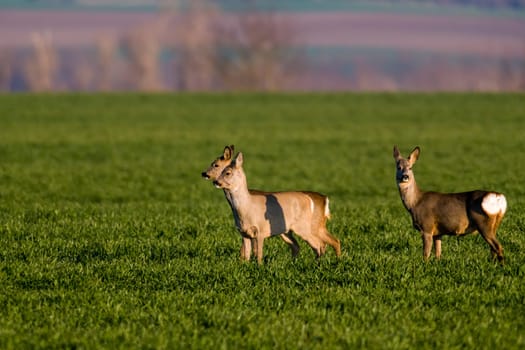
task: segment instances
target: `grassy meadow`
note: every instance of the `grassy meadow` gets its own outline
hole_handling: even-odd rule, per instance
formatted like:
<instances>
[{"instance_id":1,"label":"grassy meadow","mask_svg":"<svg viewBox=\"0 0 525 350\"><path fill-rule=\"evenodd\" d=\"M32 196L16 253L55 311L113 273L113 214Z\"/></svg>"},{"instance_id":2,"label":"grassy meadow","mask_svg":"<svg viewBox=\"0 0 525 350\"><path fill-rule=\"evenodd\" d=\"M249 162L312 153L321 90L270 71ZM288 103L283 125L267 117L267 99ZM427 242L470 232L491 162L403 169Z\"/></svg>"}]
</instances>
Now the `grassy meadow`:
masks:
<instances>
[{"instance_id":1,"label":"grassy meadow","mask_svg":"<svg viewBox=\"0 0 525 350\"><path fill-rule=\"evenodd\" d=\"M211 94L184 95L112 94L102 95L0 95L0 321L0 349L74 348L79 349L444 349L517 349L525 347L525 96L521 94ZM222 192L199 176L228 143L243 151L249 187L267 190L315 190L329 195L332 215L328 229L342 241L342 255L338 260L332 249L317 263L311 250L302 240L300 256L293 260L287 246L278 238L266 240L264 265L239 260L240 239ZM394 143L405 156L418 144L422 153L414 169L420 188L450 192L489 188L506 194L510 207L497 235L505 250L506 263L503 267L491 261L488 246L479 235L443 238L443 259L422 262L422 242L401 202L395 184Z\"/></svg>"}]
</instances>

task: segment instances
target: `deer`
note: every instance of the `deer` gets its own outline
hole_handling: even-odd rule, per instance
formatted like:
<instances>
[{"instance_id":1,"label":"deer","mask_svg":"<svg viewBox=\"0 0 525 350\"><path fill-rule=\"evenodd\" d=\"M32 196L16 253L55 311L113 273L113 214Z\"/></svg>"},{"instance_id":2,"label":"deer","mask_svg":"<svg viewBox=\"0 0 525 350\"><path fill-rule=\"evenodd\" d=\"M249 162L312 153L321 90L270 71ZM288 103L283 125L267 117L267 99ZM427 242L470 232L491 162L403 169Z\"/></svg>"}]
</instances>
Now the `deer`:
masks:
<instances>
[{"instance_id":1,"label":"deer","mask_svg":"<svg viewBox=\"0 0 525 350\"><path fill-rule=\"evenodd\" d=\"M219 177L224 169L232 162L234 153L234 145L230 145L224 147L223 154L216 158L206 170L201 174L204 179L214 181ZM289 245L291 249L292 257L296 257L299 253L300 247L292 233L281 234L281 237L285 243ZM240 253L241 260L250 260L252 249L251 239L242 236L242 243ZM234 218L237 216L236 210L232 204L232 198L226 190L223 190L226 199L232 211ZM264 192L256 190L248 190L252 193L264 193Z\"/></svg>"},{"instance_id":2,"label":"deer","mask_svg":"<svg viewBox=\"0 0 525 350\"><path fill-rule=\"evenodd\" d=\"M312 196L315 192L303 191L271 192L249 191L246 177L243 167L244 158L243 153L239 152L231 163L225 167L220 176L213 181L215 187L223 189L231 204L236 227L245 241L250 241L258 263L262 265L264 239L274 236L292 237L292 231L308 243L318 258L325 254L327 244L333 247L337 257L341 256L340 241L328 232L326 227L328 207L328 200L323 213L316 209L316 204ZM250 250L245 246L244 258L249 261L250 255Z\"/></svg>"},{"instance_id":3,"label":"deer","mask_svg":"<svg viewBox=\"0 0 525 350\"><path fill-rule=\"evenodd\" d=\"M495 191L476 190L458 193L445 193L419 190L412 168L420 156L420 146L415 147L406 159L395 145L392 153L396 163L396 182L402 202L410 214L412 219L413 227L421 233L423 244L423 256L426 262L430 257L433 243L435 247L435 255L438 260L441 256L441 240L443 235L460 236L478 231L490 247L492 258L497 259L500 263L504 263L503 248L496 237L496 232L502 220L507 208L507 202L504 195Z\"/></svg>"},{"instance_id":4,"label":"deer","mask_svg":"<svg viewBox=\"0 0 525 350\"><path fill-rule=\"evenodd\" d=\"M206 170L201 174L203 178L214 181L218 178L226 166L230 165L233 159L234 151L234 145L230 145L224 147L223 154L216 158ZM307 191L302 191L311 198L314 204L314 213L319 217L318 221L324 221L325 226L327 220L329 220L331 216L329 208L329 201L328 197L317 192ZM280 235L285 243L289 244L293 258L299 254L300 247L291 232ZM251 244L251 239L244 237L242 238L241 255L241 260L249 260L251 256L251 252L256 246ZM235 219L236 211L232 204L232 202L228 192L223 190L225 197L231 208ZM267 192L252 189L248 189L250 193L258 193L263 194ZM325 241L333 242L328 235ZM326 247L327 242L325 242Z\"/></svg>"}]
</instances>

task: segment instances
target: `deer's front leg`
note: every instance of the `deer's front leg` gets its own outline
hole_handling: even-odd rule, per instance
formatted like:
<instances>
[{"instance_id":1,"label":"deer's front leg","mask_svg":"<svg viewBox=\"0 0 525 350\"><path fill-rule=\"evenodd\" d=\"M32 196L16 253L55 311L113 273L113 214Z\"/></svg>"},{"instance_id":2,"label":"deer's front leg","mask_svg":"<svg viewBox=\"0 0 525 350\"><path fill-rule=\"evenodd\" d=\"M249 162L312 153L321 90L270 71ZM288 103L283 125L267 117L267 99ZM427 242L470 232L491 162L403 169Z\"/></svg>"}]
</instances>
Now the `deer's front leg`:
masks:
<instances>
[{"instance_id":1,"label":"deer's front leg","mask_svg":"<svg viewBox=\"0 0 525 350\"><path fill-rule=\"evenodd\" d=\"M256 253L258 264L262 264L263 256L263 249L264 237L260 236L259 235L256 239L257 251Z\"/></svg>"},{"instance_id":2,"label":"deer's front leg","mask_svg":"<svg viewBox=\"0 0 525 350\"><path fill-rule=\"evenodd\" d=\"M246 261L250 260L251 256L252 246L251 239L246 237L242 237L241 255L241 259Z\"/></svg>"},{"instance_id":3,"label":"deer's front leg","mask_svg":"<svg viewBox=\"0 0 525 350\"><path fill-rule=\"evenodd\" d=\"M430 256L432 247L433 237L431 233L428 233L422 232L421 237L422 235L423 247L423 256L425 260L428 260Z\"/></svg>"},{"instance_id":4,"label":"deer's front leg","mask_svg":"<svg viewBox=\"0 0 525 350\"><path fill-rule=\"evenodd\" d=\"M441 253L441 237L439 236L434 236L433 238L435 250L435 255L437 259L440 259Z\"/></svg>"},{"instance_id":5,"label":"deer's front leg","mask_svg":"<svg viewBox=\"0 0 525 350\"><path fill-rule=\"evenodd\" d=\"M253 255L257 256L257 245L256 238L250 238L250 241L252 252Z\"/></svg>"},{"instance_id":6,"label":"deer's front leg","mask_svg":"<svg viewBox=\"0 0 525 350\"><path fill-rule=\"evenodd\" d=\"M263 248L264 238L263 236L259 234L256 238L255 241L256 241L257 249L256 254L258 263L261 264L262 264L263 256Z\"/></svg>"},{"instance_id":7,"label":"deer's front leg","mask_svg":"<svg viewBox=\"0 0 525 350\"><path fill-rule=\"evenodd\" d=\"M248 229L246 233L250 237L251 243L253 250L256 255L258 263L260 264L262 263L263 245L264 238L260 233L257 227L253 226Z\"/></svg>"}]
</instances>

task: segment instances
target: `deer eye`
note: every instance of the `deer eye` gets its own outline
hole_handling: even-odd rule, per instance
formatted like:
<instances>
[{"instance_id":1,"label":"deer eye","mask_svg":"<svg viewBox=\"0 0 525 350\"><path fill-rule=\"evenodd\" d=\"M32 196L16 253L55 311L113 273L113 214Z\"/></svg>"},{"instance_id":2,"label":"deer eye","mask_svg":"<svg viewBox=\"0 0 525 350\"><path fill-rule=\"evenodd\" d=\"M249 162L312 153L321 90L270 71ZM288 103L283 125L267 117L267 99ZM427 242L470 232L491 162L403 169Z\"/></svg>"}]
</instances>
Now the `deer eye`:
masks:
<instances>
[{"instance_id":1,"label":"deer eye","mask_svg":"<svg viewBox=\"0 0 525 350\"><path fill-rule=\"evenodd\" d=\"M215 163L213 166L216 168L220 166L219 165Z\"/></svg>"}]
</instances>

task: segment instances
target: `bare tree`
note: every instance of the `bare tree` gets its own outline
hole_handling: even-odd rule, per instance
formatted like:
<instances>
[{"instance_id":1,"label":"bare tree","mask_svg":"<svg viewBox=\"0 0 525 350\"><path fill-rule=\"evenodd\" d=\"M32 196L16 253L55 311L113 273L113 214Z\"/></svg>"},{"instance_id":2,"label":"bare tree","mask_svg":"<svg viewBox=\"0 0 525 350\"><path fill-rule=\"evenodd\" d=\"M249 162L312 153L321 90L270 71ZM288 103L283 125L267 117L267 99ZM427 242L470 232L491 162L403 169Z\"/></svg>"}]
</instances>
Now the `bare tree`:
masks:
<instances>
[{"instance_id":1,"label":"bare tree","mask_svg":"<svg viewBox=\"0 0 525 350\"><path fill-rule=\"evenodd\" d=\"M58 58L52 43L52 38L51 33L47 32L43 33L35 32L32 36L33 51L25 63L24 68L25 78L30 90L35 91L48 91L53 89L58 65Z\"/></svg>"},{"instance_id":2,"label":"bare tree","mask_svg":"<svg viewBox=\"0 0 525 350\"><path fill-rule=\"evenodd\" d=\"M293 43L294 33L290 25L277 15L271 12L254 10L249 13L224 13L206 0L195 0L190 2L177 2L174 12L178 15L176 19L175 60L178 88L182 90L203 90L218 89L241 90L261 90L268 91L282 89L293 84L293 71L290 67L299 67L298 56L294 55Z\"/></svg>"},{"instance_id":3,"label":"bare tree","mask_svg":"<svg viewBox=\"0 0 525 350\"><path fill-rule=\"evenodd\" d=\"M101 37L97 40L96 47L97 56L96 63L96 73L95 71L96 87L97 89L103 91L108 91L112 90L112 69L113 63L115 59L115 53L117 49L117 45L116 41L113 36L108 35Z\"/></svg>"},{"instance_id":4,"label":"bare tree","mask_svg":"<svg viewBox=\"0 0 525 350\"><path fill-rule=\"evenodd\" d=\"M207 90L214 89L216 77L216 67L218 44L218 38L217 33L219 12L215 6L205 0L194 0L188 4L187 8L183 8L182 5L177 9L179 23L177 35L178 48L174 49L178 54L175 64L178 77L178 84L180 89L185 90Z\"/></svg>"},{"instance_id":5,"label":"bare tree","mask_svg":"<svg viewBox=\"0 0 525 350\"><path fill-rule=\"evenodd\" d=\"M126 52L129 66L128 74L129 81L136 89L146 91L153 91L162 89L163 87L159 77L159 57L161 49L158 32L158 27L152 24L148 24L137 28L129 33L121 41L122 49Z\"/></svg>"},{"instance_id":6,"label":"bare tree","mask_svg":"<svg viewBox=\"0 0 525 350\"><path fill-rule=\"evenodd\" d=\"M224 48L219 64L220 72L226 88L237 90L256 90L271 91L285 88L293 79L294 72L289 67L301 65L293 47L294 33L292 27L273 13L258 11L248 14L239 14L233 27L227 28L225 32L224 39L221 43Z\"/></svg>"}]
</instances>

